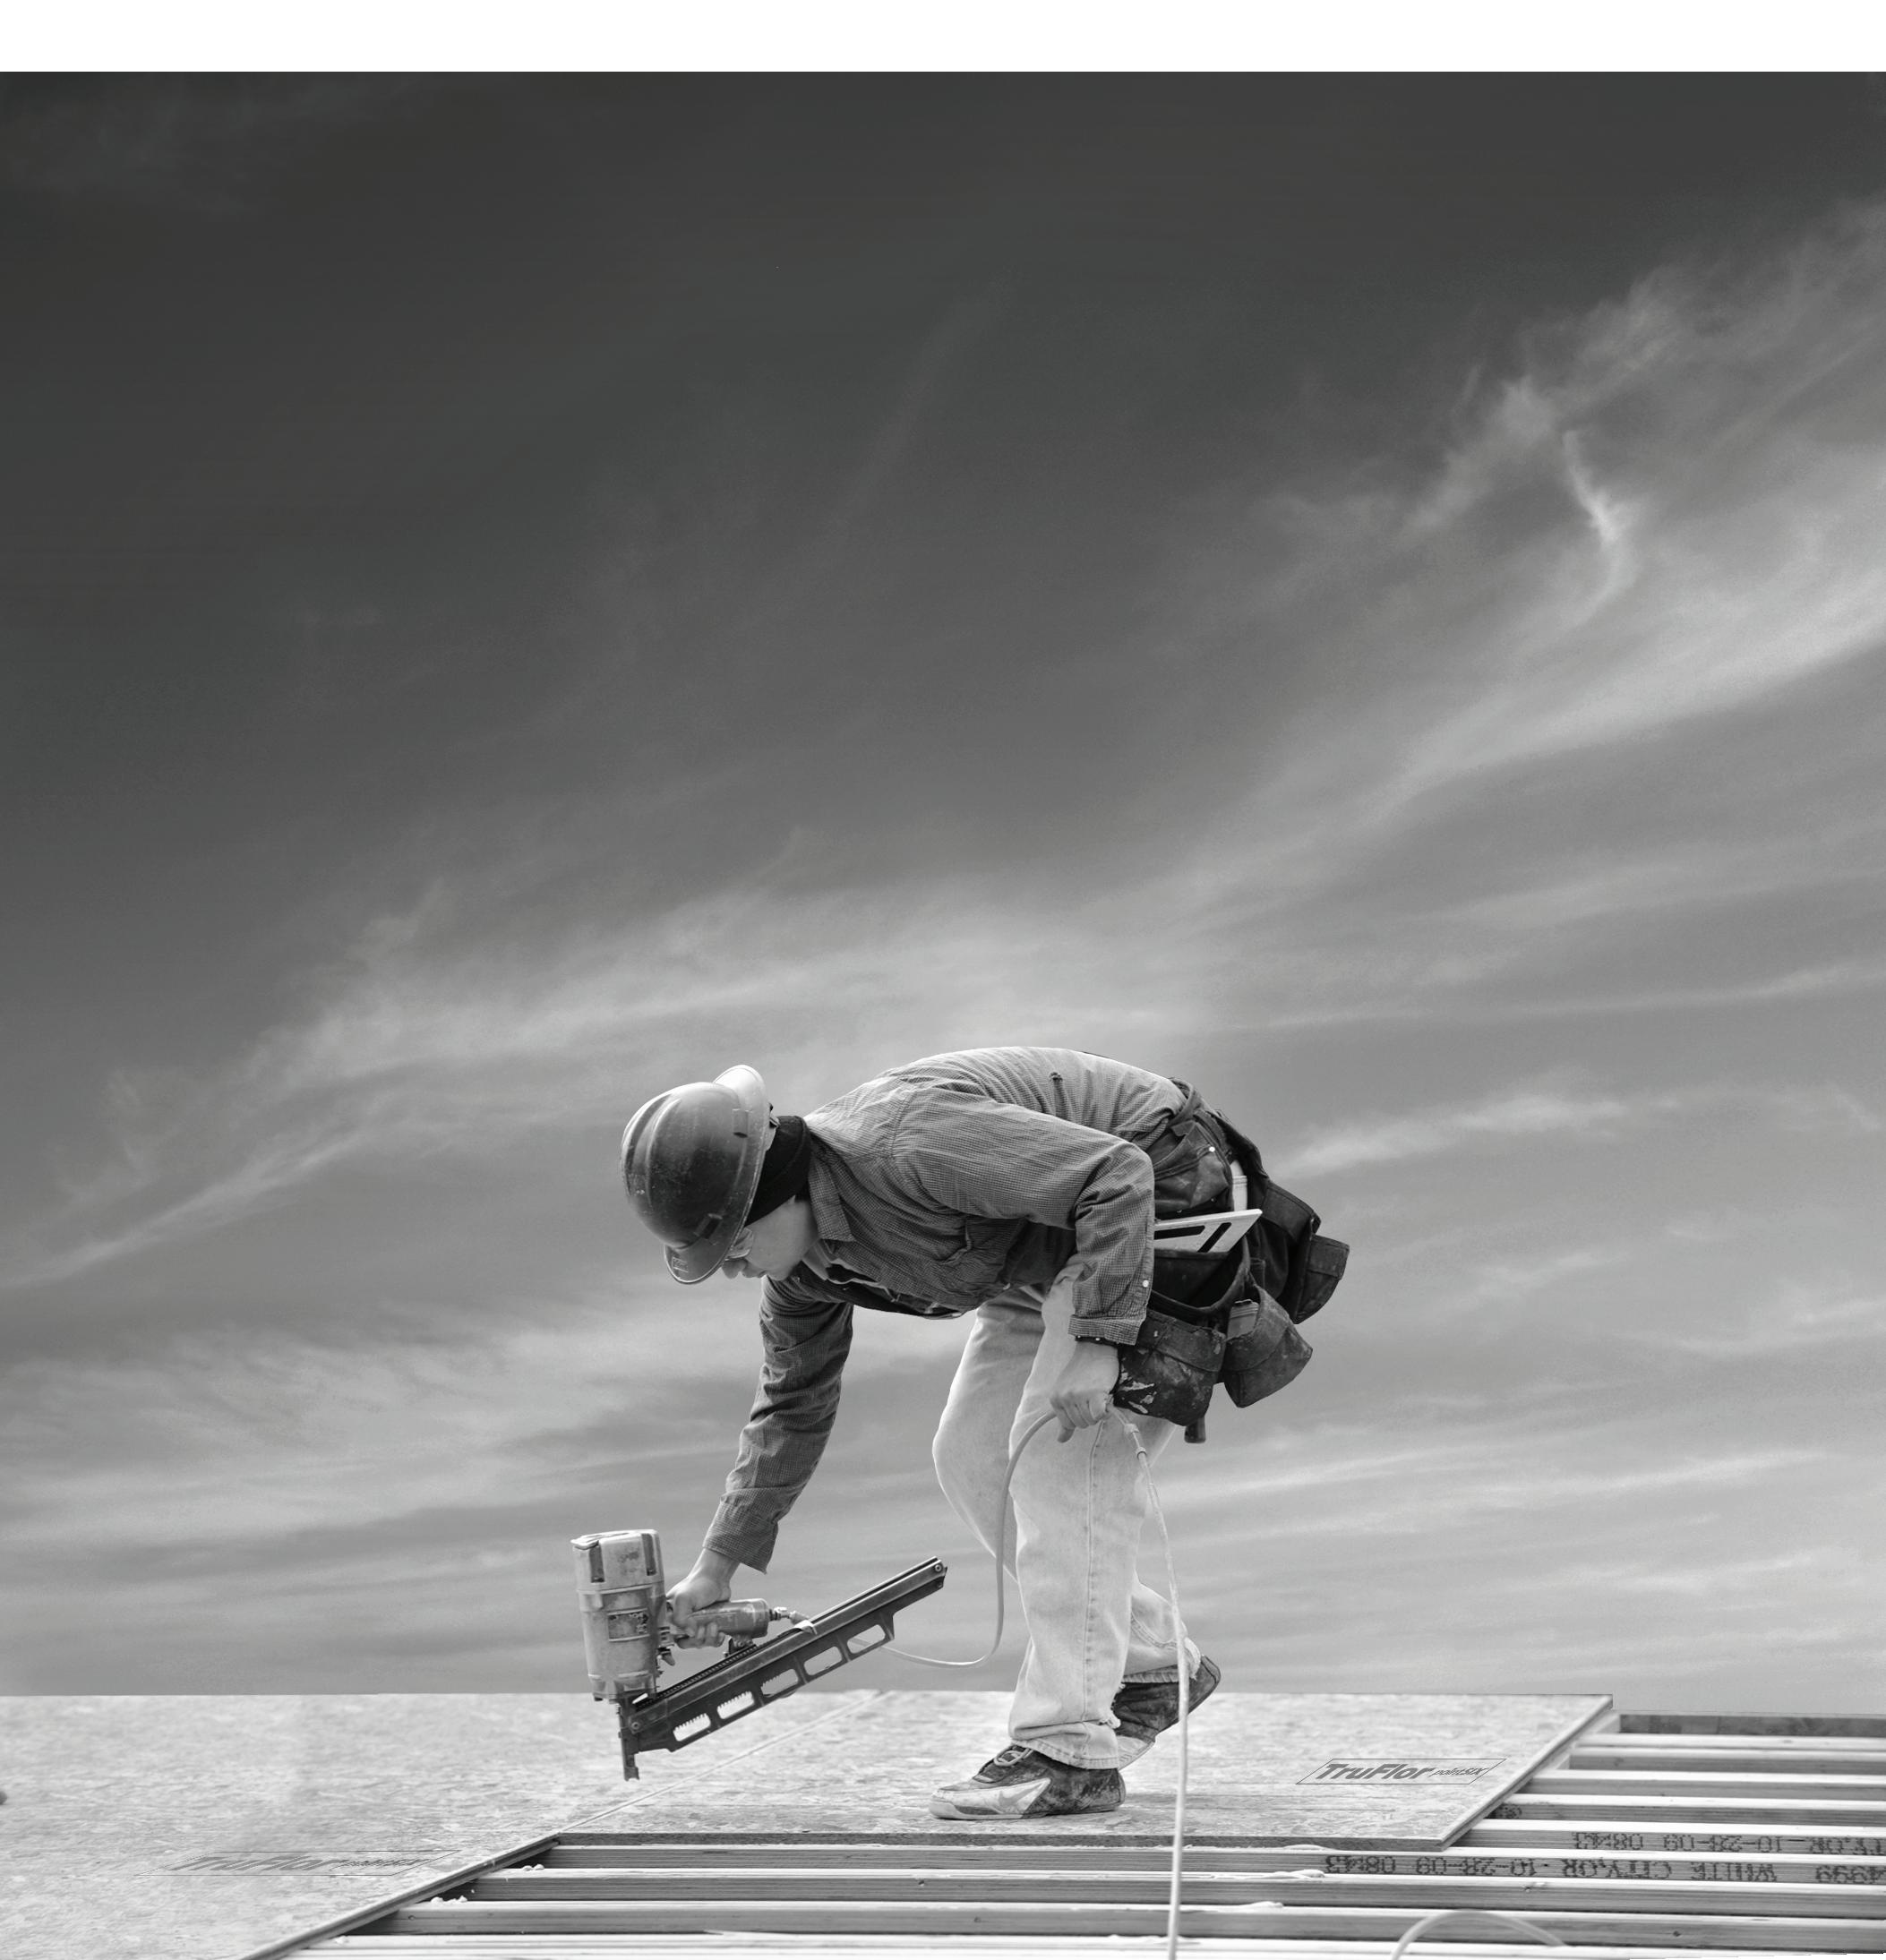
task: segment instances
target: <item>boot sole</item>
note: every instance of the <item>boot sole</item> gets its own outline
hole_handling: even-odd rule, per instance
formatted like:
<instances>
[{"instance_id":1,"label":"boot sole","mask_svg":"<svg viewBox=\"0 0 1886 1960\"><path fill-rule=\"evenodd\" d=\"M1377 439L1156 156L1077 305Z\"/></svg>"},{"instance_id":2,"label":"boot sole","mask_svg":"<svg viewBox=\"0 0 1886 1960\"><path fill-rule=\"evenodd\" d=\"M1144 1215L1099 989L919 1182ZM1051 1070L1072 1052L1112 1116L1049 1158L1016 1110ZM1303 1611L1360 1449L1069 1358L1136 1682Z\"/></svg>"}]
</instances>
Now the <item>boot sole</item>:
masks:
<instances>
[{"instance_id":1,"label":"boot sole","mask_svg":"<svg viewBox=\"0 0 1886 1960\"><path fill-rule=\"evenodd\" d=\"M1011 1785L983 1786L958 1800L949 1789L939 1790L930 1797L930 1812L937 1818L957 1820L1018 1820L1029 1818L1103 1813L1119 1808L1124 1799L1123 1786L1095 1793L1100 1801L1033 1808L1050 1786L1048 1779L1041 1778Z\"/></svg>"}]
</instances>

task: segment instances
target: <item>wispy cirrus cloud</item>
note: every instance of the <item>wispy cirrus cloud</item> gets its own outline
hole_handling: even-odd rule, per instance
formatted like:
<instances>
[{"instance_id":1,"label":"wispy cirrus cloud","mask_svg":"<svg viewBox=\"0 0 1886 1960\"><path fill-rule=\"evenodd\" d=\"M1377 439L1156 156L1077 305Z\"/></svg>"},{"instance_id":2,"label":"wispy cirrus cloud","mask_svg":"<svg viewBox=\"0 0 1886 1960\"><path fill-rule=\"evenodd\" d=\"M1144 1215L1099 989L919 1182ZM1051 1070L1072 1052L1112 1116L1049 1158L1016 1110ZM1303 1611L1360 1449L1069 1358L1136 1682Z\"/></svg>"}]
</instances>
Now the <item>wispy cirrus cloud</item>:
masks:
<instances>
[{"instance_id":1,"label":"wispy cirrus cloud","mask_svg":"<svg viewBox=\"0 0 1886 1960\"><path fill-rule=\"evenodd\" d=\"M1474 815L1507 811L1524 826L1506 843L1479 834L1470 862L1481 876L1526 866L1522 887L1568 900L1591 929L1638 916L1662 877L1688 866L1677 904L1733 898L1795 861L1807 877L1856 824L1877 840L1877 810L1859 790L1868 724L1814 714L1810 685L1870 671L1886 655L1886 574L1873 544L1886 519L1886 207L1861 206L1762 261L1659 269L1613 304L1538 330L1506 381L1479 383L1453 416L1450 441L1424 470L1375 458L1322 487L1261 485L1216 524L1196 519L1178 556L1172 604L1217 640L1300 648L1345 678L1291 716L1229 823L1216 869L1223 889L1280 922L1312 895L1357 884L1382 894L1401 921L1394 870L1423 850L1423 890L1445 886L1436 856ZM1760 702L1805 720L1730 780L1736 713ZM1463 954L1517 946L1521 920L1481 904L1461 919ZM1828 766L1844 756L1855 771L1842 796ZM1557 834L1536 813L1563 808Z\"/></svg>"},{"instance_id":2,"label":"wispy cirrus cloud","mask_svg":"<svg viewBox=\"0 0 1886 1960\"><path fill-rule=\"evenodd\" d=\"M173 1335L157 1354L28 1359L0 1374L0 1425L8 1439L5 1509L17 1520L10 1539L23 1554L78 1542L80 1519L107 1513L138 1481L150 1496L143 1543L152 1556L264 1543L299 1532L362 1532L440 1510L499 1508L540 1495L602 1455L656 1459L679 1446L672 1413L728 1389L743 1397L760 1365L756 1286L684 1289L639 1261L578 1300L518 1296L501 1316L468 1314L448 1300L391 1302L343 1339L252 1326L235 1342L226 1333ZM935 1358L936 1339L925 1348L861 1339L846 1379L863 1397ZM730 1440L714 1433L708 1449L716 1482Z\"/></svg>"},{"instance_id":3,"label":"wispy cirrus cloud","mask_svg":"<svg viewBox=\"0 0 1886 1960\"><path fill-rule=\"evenodd\" d=\"M1731 1085L1713 1085L1658 1093L1602 1094L1556 1088L1522 1089L1465 1103L1344 1126L1311 1134L1292 1151L1292 1169L1308 1175L1403 1163L1483 1144L1522 1140L1607 1139L1645 1126L1707 1115L1751 1118L1790 1130L1827 1129L1855 1135L1878 1135L1886 1125L1857 1098L1837 1087L1768 1089Z\"/></svg>"},{"instance_id":4,"label":"wispy cirrus cloud","mask_svg":"<svg viewBox=\"0 0 1886 1960\"><path fill-rule=\"evenodd\" d=\"M521 945L493 932L490 903L471 890L371 924L347 959L307 988L304 1014L277 1024L222 1068L199 1076L124 1074L111 1097L112 1150L94 1171L67 1173L63 1208L17 1242L0 1266L0 1284L17 1288L58 1281L238 1222L346 1163L416 1166L441 1157L500 1160L534 1132L621 1122L689 1056L701 1074L726 1066L729 1044L759 1054L782 1106L914 1054L956 1044L1131 1026L1149 995L1185 1009L1116 951L1104 918L1083 920L1076 907L1044 916L993 881L964 881L911 903L907 894L858 890L787 897L758 886L729 890L602 931L581 925Z\"/></svg>"},{"instance_id":5,"label":"wispy cirrus cloud","mask_svg":"<svg viewBox=\"0 0 1886 1960\"><path fill-rule=\"evenodd\" d=\"M1688 1319L1673 1324L1651 1319L1627 1330L1629 1339L1702 1358L1756 1360L1851 1343L1870 1357L1886 1333L1886 1296L1829 1278L1789 1280L1755 1293L1745 1288L1727 1297L1702 1324Z\"/></svg>"},{"instance_id":6,"label":"wispy cirrus cloud","mask_svg":"<svg viewBox=\"0 0 1886 1960\"><path fill-rule=\"evenodd\" d=\"M1469 1436L1429 1431L1415 1439L1403 1434L1385 1451L1371 1437L1332 1425L1326 1434L1265 1450L1237 1476L1237 1488L1246 1495L1287 1497L1307 1490L1355 1494L1367 1510L1350 1521L1373 1528L1417 1520L1432 1488L1445 1485L1462 1512L1514 1512L1641 1498L1659 1491L1710 1492L1753 1484L1822 1461L1818 1452L1796 1447L1685 1449L1670 1458L1654 1459L1641 1451L1610 1465L1530 1462L1523 1443L1535 1425L1553 1434L1552 1425L1530 1410L1523 1424L1496 1419ZM1279 1519L1279 1529L1316 1529L1310 1519L1292 1519L1286 1514ZM1298 1451L1307 1451L1305 1461L1290 1460Z\"/></svg>"},{"instance_id":7,"label":"wispy cirrus cloud","mask_svg":"<svg viewBox=\"0 0 1886 1960\"><path fill-rule=\"evenodd\" d=\"M1667 1014L1691 1009L1744 1008L1831 999L1872 993L1886 988L1886 958L1856 958L1793 969L1744 981L1653 988L1581 995L1547 994L1530 998L1459 1004L1452 1009L1437 1006L1427 1010L1436 1018L1470 1014L1482 1022L1560 1020L1590 1015Z\"/></svg>"},{"instance_id":8,"label":"wispy cirrus cloud","mask_svg":"<svg viewBox=\"0 0 1886 1960\"><path fill-rule=\"evenodd\" d=\"M300 987L300 1006L222 1066L179 1084L126 1072L107 1162L73 1176L63 1215L40 1220L0 1270L13 1286L69 1278L247 1217L347 1161L493 1151L544 1125L619 1111L676 1056L762 1041L786 1079L821 1088L910 1050L1025 1034L1153 1049L1197 1024L1273 1031L1413 1021L1763 1005L1861 991L1882 983L1886 954L1863 947L1711 979L1617 986L1606 954L1699 916L1787 902L1818 882L1877 880L1878 817L1851 798L1805 825L1753 794L1697 824L1661 807L1666 759L1652 747L1873 652L1886 599L1873 540L1886 514L1886 213L1863 207L1756 265L1659 270L1616 304L1538 331L1509 381L1472 389L1425 472L1376 461L1364 488L1266 487L1254 521L1288 542L1288 563L1235 526L1169 594L1175 636L1231 628L1308 637L1354 683L1304 700L1239 792L1154 860L1096 823L1092 858L807 889L789 842L767 874L664 911L625 902L602 866L624 833L618 799L590 788L527 821L472 876L453 870L364 927L348 954ZM1597 1136L1730 1102L1619 1100L1547 1086L1320 1130L1296 1160L1316 1171L1393 1164L1496 1139ZM857 482L873 495L950 363L994 318L988 304L952 312L923 347ZM1264 700L1218 690L1227 727L1264 729ZM525 937L514 919L561 886L568 904ZM1563 936L1573 935L1585 980L1566 986ZM1610 774L1596 811L1585 768Z\"/></svg>"},{"instance_id":9,"label":"wispy cirrus cloud","mask_svg":"<svg viewBox=\"0 0 1886 1960\"><path fill-rule=\"evenodd\" d=\"M1538 339L1532 368L1507 388L1448 464L1446 518L1463 522L1535 483L1561 482L1591 542L1584 564L1574 549L1542 549L1501 646L1483 641L1482 694L1414 748L1406 782L1411 791L1487 767L1625 740L1729 710L1836 664L1886 652L1886 577L1864 547L1879 528L1886 493L1867 448L1830 420L1830 394L1878 409L1886 376L1886 347L1863 299L1886 287L1886 217L1866 210L1847 214L1779 261L1760 266L1660 271L1590 320ZM1431 497L1417 530L1438 527Z\"/></svg>"},{"instance_id":10,"label":"wispy cirrus cloud","mask_svg":"<svg viewBox=\"0 0 1886 1960\"><path fill-rule=\"evenodd\" d=\"M13 1573L0 1610L7 1689L32 1692L104 1665L110 1634L82 1605L95 1520L134 1508L143 1521L135 1593L140 1624L172 1646L184 1675L206 1645L219 1655L219 1688L304 1689L327 1667L391 1671L420 1686L441 1665L493 1680L521 1665L545 1687L581 1682L566 1541L579 1530L647 1526L662 1530L671 1560L685 1560L712 1512L761 1356L753 1286L681 1289L639 1260L580 1299L518 1294L496 1315L447 1298L390 1303L324 1339L257 1324L175 1335L139 1350L33 1358L0 1372L0 1505ZM919 1477L939 1517L922 1420L968 1329L946 1323L895 1342L862 1331L845 1374L849 1410L835 1451L862 1451L876 1472L870 1502L844 1505L854 1536L834 1555L836 1596L862 1585L855 1535L888 1540ZM819 1565L816 1527L789 1548L784 1578L796 1589ZM203 1586L226 1589L213 1628L200 1624Z\"/></svg>"},{"instance_id":11,"label":"wispy cirrus cloud","mask_svg":"<svg viewBox=\"0 0 1886 1960\"><path fill-rule=\"evenodd\" d=\"M1847 1548L1877 1539L1869 1491L1853 1476L1847 1439L1829 1434L1813 1446L1759 1433L1726 1434L1719 1413L1692 1399L1663 1406L1649 1422L1628 1389L1600 1407L1576 1397L1436 1412L1386 1399L1367 1428L1280 1415L1274 1434L1239 1440L1237 1461L1204 1476L1164 1460L1161 1483L1195 1625L1241 1630L1243 1678L1270 1690L1434 1690L1468 1676L1485 1690L1532 1691L1581 1685L1612 1693L1623 1706L1706 1707L1747 1673L1749 1646L1762 1626L1784 1623L1795 1693L1830 1708L1880 1675L1870 1630L1882 1596L1878 1569ZM1798 1528L1805 1507L1819 1522L1811 1538ZM1775 1612L1778 1586L1792 1610ZM1659 1383L1641 1397L1655 1408Z\"/></svg>"}]
</instances>

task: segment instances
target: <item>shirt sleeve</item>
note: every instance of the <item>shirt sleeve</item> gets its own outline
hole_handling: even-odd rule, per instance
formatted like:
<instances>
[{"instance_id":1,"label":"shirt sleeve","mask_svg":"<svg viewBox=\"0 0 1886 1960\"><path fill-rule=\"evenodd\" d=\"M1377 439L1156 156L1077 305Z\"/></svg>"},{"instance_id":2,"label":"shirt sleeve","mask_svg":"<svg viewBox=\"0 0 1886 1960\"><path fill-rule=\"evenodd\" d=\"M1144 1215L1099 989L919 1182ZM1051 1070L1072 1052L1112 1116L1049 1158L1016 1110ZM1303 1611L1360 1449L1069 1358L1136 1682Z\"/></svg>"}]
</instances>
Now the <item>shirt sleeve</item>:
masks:
<instances>
[{"instance_id":1,"label":"shirt sleeve","mask_svg":"<svg viewBox=\"0 0 1886 1960\"><path fill-rule=\"evenodd\" d=\"M763 1572L772 1557L779 1525L806 1485L822 1456L838 1407L842 1370L851 1345L853 1308L795 1288L789 1280L765 1281L760 1314L764 1360L756 1395L719 1507L705 1540L705 1548Z\"/></svg>"},{"instance_id":2,"label":"shirt sleeve","mask_svg":"<svg viewBox=\"0 0 1886 1960\"><path fill-rule=\"evenodd\" d=\"M1031 1220L1073 1230L1076 1248L1054 1282L1073 1291L1072 1331L1077 1338L1128 1345L1136 1338L1152 1288L1154 1167L1145 1151L1127 1140L1015 1104L952 1095L928 1102L902 1123L893 1145L897 1169L928 1202L947 1210L990 1219Z\"/></svg>"}]
</instances>

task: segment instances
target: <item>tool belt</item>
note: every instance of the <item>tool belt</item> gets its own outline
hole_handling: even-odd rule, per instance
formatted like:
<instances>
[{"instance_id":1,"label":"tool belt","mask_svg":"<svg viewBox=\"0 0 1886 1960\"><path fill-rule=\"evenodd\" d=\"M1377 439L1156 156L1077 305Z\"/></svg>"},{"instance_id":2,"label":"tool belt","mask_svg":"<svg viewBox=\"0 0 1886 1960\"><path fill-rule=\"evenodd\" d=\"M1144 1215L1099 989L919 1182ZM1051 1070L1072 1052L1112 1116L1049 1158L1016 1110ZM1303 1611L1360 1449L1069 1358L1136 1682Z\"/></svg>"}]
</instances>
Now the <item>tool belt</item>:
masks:
<instances>
[{"instance_id":1,"label":"tool belt","mask_svg":"<svg viewBox=\"0 0 1886 1960\"><path fill-rule=\"evenodd\" d=\"M1230 1254L1155 1254L1151 1299L1136 1342L1120 1349L1120 1371L1111 1399L1122 1408L1184 1425L1188 1442L1204 1440L1204 1415L1221 1381L1236 1407L1247 1407L1288 1385L1307 1363L1313 1351L1296 1327L1324 1305L1344 1272L1349 1247L1319 1233L1321 1220L1310 1206L1268 1178L1256 1146L1187 1090L1187 1101L1148 1151L1154 1162L1154 1216L1167 1218L1222 1210L1230 1203L1231 1163L1245 1172L1250 1204L1263 1208L1260 1219Z\"/></svg>"}]
</instances>

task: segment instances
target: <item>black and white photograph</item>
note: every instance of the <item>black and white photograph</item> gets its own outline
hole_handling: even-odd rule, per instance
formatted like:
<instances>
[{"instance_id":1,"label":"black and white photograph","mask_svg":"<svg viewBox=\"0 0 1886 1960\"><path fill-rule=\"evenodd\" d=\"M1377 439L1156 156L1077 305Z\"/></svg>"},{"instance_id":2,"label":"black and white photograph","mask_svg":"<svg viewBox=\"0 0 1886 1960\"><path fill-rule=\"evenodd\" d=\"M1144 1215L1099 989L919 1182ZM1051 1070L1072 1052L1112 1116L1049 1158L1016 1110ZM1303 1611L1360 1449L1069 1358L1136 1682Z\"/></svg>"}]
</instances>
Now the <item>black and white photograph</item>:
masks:
<instances>
[{"instance_id":1,"label":"black and white photograph","mask_svg":"<svg viewBox=\"0 0 1886 1960\"><path fill-rule=\"evenodd\" d=\"M905 66L829 47L631 65L425 65L18 67L0 82L0 1960L770 1960L777 1955L1402 1956L1886 1952L1886 79L1855 65L1582 59L1314 62L1027 56L915 34Z\"/></svg>"}]
</instances>

